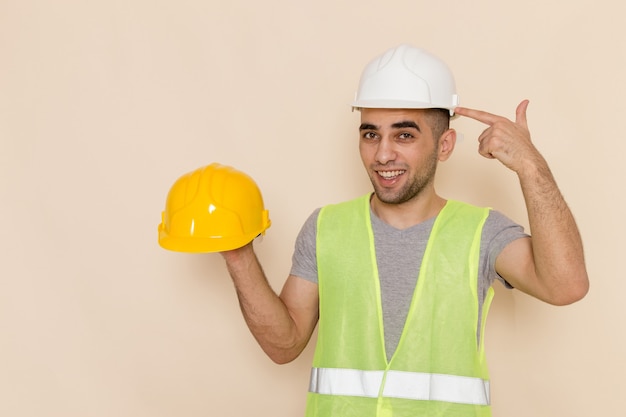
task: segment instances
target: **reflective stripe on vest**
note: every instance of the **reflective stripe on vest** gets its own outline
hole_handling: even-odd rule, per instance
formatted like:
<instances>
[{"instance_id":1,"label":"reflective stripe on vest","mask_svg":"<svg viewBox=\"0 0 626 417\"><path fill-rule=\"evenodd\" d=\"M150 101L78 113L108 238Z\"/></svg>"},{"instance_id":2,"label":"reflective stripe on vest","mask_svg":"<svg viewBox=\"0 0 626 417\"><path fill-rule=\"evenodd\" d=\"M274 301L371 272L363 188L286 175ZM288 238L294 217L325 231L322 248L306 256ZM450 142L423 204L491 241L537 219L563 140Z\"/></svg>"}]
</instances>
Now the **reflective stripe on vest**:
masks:
<instances>
[{"instance_id":1,"label":"reflective stripe on vest","mask_svg":"<svg viewBox=\"0 0 626 417\"><path fill-rule=\"evenodd\" d=\"M313 368L311 376L309 391L318 394L353 396L375 398L380 396L416 400L442 401L462 404L485 405L490 405L489 381L478 378L450 375L397 371L389 370L385 375L385 371L367 371L351 369L327 368ZM385 381L383 392L379 392L383 383L383 377Z\"/></svg>"}]
</instances>

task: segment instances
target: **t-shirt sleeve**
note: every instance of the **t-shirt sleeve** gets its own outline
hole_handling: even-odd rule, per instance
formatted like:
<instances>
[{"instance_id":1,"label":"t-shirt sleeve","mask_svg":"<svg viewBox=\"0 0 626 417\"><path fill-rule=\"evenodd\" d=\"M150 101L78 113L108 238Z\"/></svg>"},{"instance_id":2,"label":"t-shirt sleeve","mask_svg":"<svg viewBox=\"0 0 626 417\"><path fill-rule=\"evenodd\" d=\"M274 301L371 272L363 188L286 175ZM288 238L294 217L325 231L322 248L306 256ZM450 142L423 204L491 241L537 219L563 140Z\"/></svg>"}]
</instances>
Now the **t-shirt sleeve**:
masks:
<instances>
[{"instance_id":1,"label":"t-shirt sleeve","mask_svg":"<svg viewBox=\"0 0 626 417\"><path fill-rule=\"evenodd\" d=\"M300 277L314 283L318 284L318 277L316 255L316 238L317 220L319 212L322 208L318 208L310 215L303 225L296 239L294 250L292 257L292 266L289 274Z\"/></svg>"},{"instance_id":2,"label":"t-shirt sleeve","mask_svg":"<svg viewBox=\"0 0 626 417\"><path fill-rule=\"evenodd\" d=\"M495 268L496 259L506 246L515 240L529 237L522 226L516 223L498 211L491 210L483 229L483 236L484 252L487 256L483 259L486 263L484 266L487 273L488 281L492 283L497 280L504 284L508 288L513 288L505 279L498 274Z\"/></svg>"}]
</instances>

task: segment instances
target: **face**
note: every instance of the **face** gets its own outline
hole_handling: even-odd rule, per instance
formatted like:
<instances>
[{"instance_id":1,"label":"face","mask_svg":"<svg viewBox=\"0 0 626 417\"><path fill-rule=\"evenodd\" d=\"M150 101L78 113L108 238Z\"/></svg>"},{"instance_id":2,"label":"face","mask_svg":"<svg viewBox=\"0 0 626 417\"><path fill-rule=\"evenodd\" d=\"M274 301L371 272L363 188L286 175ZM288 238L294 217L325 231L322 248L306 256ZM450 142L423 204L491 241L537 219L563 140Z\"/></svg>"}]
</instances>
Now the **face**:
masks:
<instances>
[{"instance_id":1,"label":"face","mask_svg":"<svg viewBox=\"0 0 626 417\"><path fill-rule=\"evenodd\" d=\"M428 115L424 110L414 109L361 109L360 143L359 148L362 161L373 185L376 197L385 204L401 204L416 198L425 191L433 188L435 174L438 161L447 158L442 142L433 136ZM442 140L448 134L449 130L442 135Z\"/></svg>"}]
</instances>

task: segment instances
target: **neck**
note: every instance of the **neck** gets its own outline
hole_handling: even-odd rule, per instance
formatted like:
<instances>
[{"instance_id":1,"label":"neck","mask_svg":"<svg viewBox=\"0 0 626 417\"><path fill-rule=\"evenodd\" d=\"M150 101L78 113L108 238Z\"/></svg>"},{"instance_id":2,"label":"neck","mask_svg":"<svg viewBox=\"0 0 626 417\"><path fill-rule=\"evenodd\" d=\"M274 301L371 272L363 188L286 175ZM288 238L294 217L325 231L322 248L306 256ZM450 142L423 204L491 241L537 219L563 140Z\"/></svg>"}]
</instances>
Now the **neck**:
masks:
<instances>
[{"instance_id":1,"label":"neck","mask_svg":"<svg viewBox=\"0 0 626 417\"><path fill-rule=\"evenodd\" d=\"M401 230L411 227L437 215L446 204L446 200L436 194L434 191L426 195L420 195L404 203L398 204L389 204L379 200L375 193L372 196L370 201L371 207L376 216L386 223L395 228Z\"/></svg>"}]
</instances>

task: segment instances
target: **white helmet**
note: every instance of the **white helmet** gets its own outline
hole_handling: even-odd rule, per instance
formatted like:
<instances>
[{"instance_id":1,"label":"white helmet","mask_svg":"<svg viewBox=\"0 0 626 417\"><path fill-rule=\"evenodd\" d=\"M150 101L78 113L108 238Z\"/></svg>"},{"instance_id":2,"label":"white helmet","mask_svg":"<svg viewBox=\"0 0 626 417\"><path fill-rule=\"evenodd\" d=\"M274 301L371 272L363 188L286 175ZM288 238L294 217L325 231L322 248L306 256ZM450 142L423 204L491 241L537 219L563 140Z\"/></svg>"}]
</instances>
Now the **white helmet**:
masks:
<instances>
[{"instance_id":1,"label":"white helmet","mask_svg":"<svg viewBox=\"0 0 626 417\"><path fill-rule=\"evenodd\" d=\"M437 108L448 109L451 116L459 104L459 100L453 75L447 65L437 57L421 49L407 45L401 45L387 51L370 62L365 68L362 74L355 100L352 104L353 108Z\"/></svg>"}]
</instances>

